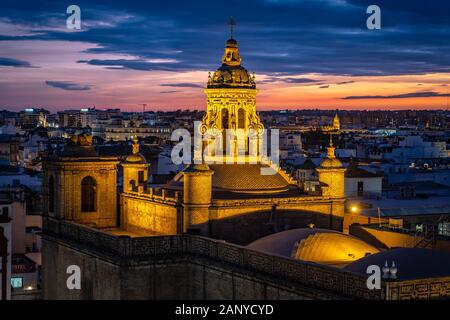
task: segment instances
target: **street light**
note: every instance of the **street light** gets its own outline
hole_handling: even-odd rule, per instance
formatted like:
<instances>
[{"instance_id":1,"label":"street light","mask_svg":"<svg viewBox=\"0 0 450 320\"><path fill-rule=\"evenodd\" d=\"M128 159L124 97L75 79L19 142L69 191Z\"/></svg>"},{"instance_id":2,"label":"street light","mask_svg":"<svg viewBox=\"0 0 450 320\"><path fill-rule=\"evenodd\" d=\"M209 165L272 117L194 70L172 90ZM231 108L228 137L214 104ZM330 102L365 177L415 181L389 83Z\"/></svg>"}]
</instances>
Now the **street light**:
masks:
<instances>
[{"instance_id":1,"label":"street light","mask_svg":"<svg viewBox=\"0 0 450 320\"><path fill-rule=\"evenodd\" d=\"M353 205L350 209L352 213L357 213L358 211L358 207L355 205Z\"/></svg>"}]
</instances>

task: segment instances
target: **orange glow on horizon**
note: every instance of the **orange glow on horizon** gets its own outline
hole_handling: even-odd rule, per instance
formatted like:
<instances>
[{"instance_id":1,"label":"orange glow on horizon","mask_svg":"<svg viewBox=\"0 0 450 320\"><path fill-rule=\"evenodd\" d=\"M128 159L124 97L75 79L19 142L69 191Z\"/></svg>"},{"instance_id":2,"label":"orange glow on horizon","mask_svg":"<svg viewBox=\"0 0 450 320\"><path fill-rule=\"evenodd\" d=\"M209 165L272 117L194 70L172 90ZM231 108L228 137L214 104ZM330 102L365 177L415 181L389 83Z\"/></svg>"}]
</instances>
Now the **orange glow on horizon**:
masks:
<instances>
[{"instance_id":1,"label":"orange glow on horizon","mask_svg":"<svg viewBox=\"0 0 450 320\"><path fill-rule=\"evenodd\" d=\"M41 107L54 111L65 109L95 107L99 109L110 108L120 108L125 111L142 112L142 103L147 104L147 110L206 109L206 98L204 92L208 78L208 71L187 71L183 72L165 71L148 71L125 69L108 69L103 66L87 65L76 61L93 58L86 51L94 46L88 44L59 41L52 44L52 49L59 53L59 60L48 59L48 46L42 46L37 41L22 41L13 45L22 49L19 58L30 62L40 68L3 68L0 84L3 88L2 103L3 107L21 110L27 107ZM430 92L436 94L445 95L449 92L450 82L450 73L417 74L397 76L341 76L318 74L302 74L276 77L272 75L256 73L256 81L259 92L257 99L257 110L296 109L406 109L447 109L448 96L427 97L360 99L342 99L349 96L390 96ZM83 91L71 91L46 85L46 80L66 81L88 86L92 89ZM131 59L129 56L97 54L96 58L111 59L116 58ZM214 70L216 66L211 66L210 72ZM296 78L301 80L291 81Z\"/></svg>"}]
</instances>

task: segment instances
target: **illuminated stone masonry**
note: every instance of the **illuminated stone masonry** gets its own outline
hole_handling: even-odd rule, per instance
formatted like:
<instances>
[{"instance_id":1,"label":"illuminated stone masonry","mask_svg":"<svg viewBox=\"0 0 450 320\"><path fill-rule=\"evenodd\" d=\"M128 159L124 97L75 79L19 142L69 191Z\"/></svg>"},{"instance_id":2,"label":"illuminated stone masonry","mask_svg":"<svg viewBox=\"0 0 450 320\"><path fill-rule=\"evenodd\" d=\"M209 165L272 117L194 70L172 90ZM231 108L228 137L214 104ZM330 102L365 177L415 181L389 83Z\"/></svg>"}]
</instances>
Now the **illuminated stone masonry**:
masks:
<instances>
[{"instance_id":1,"label":"illuminated stone masonry","mask_svg":"<svg viewBox=\"0 0 450 320\"><path fill-rule=\"evenodd\" d=\"M240 247L265 236L287 230L310 227L342 231L344 218L344 168L337 157L331 140L327 156L317 169L320 186L312 192L301 189L295 179L279 168L275 168L272 175L260 174L271 164L263 163L260 146L261 134L264 128L256 111L256 79L242 66L236 40L228 39L221 65L208 80L206 91L207 109L200 130L202 134L214 131L222 136L227 129L236 130L247 143L243 163L191 163L164 186L152 187L148 184L148 163L139 150L137 138L133 141L132 152L121 165L123 169L123 190L117 190L117 159L113 157L101 157L94 150L91 137L83 134L73 137L61 154L56 154L44 160L43 259L43 281L44 297L48 299L347 299L420 299L450 297L450 278L441 278L388 282L382 281L381 290L368 290L366 275ZM77 264L82 270L82 290L68 290L66 284L66 267ZM332 125L334 132L340 128L337 115ZM209 155L209 160L224 158L222 154ZM249 143L256 138L257 144Z\"/></svg>"},{"instance_id":2,"label":"illuminated stone masonry","mask_svg":"<svg viewBox=\"0 0 450 320\"><path fill-rule=\"evenodd\" d=\"M140 154L138 140L134 139L131 153L121 165L123 169L123 185L117 200L117 159L100 157L94 150L91 138L85 135L74 136L63 153L46 159L44 165L46 204L44 208L44 291L47 298L168 298L229 299L233 298L328 299L354 296L376 298L382 293L368 292L360 277L323 267L255 252L232 244L244 245L267 235L285 230L310 226L341 231L344 217L344 169L334 154L334 148L330 146L328 156L318 170L320 187L312 193L302 190L296 181L281 169L264 162L260 142L264 128L256 109L256 79L242 66L236 40L228 39L221 65L209 79L205 91L207 98L207 110L200 129L202 134L214 131L221 136L228 130L236 131L236 137L245 139L244 163L207 164L203 162L188 165L167 184L156 187L148 186L148 165L144 156ZM81 265L88 269L82 293L67 293L61 285L66 274L64 268L67 263ZM208 160L223 159L223 154L212 154ZM274 169L270 175L261 174L267 168Z\"/></svg>"}]
</instances>

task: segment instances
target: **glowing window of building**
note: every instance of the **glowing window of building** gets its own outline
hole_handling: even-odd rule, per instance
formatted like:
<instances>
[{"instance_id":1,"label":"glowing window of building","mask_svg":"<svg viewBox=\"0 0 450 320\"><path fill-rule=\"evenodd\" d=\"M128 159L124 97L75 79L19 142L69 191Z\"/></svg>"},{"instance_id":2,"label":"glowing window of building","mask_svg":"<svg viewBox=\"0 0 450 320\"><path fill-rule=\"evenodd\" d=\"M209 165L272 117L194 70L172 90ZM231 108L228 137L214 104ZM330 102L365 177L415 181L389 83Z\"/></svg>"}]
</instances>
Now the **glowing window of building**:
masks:
<instances>
[{"instance_id":1,"label":"glowing window of building","mask_svg":"<svg viewBox=\"0 0 450 320\"><path fill-rule=\"evenodd\" d=\"M15 289L23 288L23 277L11 277L11 286L14 290Z\"/></svg>"}]
</instances>

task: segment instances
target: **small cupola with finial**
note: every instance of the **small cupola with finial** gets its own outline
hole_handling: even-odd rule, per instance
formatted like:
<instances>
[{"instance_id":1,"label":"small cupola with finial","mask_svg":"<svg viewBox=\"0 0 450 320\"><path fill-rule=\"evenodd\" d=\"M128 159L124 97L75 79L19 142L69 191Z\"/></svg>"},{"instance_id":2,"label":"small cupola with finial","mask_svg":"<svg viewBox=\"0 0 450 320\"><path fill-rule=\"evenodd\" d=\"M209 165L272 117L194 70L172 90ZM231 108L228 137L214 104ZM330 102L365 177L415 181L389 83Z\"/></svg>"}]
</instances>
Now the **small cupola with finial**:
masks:
<instances>
[{"instance_id":1,"label":"small cupola with finial","mask_svg":"<svg viewBox=\"0 0 450 320\"><path fill-rule=\"evenodd\" d=\"M322 194L325 196L329 196L333 198L344 198L344 174L346 169L343 166L341 161L336 157L335 152L335 148L333 145L332 136L330 133L330 143L327 149L327 156L322 162L320 166L316 169L318 173L319 181L327 188L325 189L327 194Z\"/></svg>"},{"instance_id":2,"label":"small cupola with finial","mask_svg":"<svg viewBox=\"0 0 450 320\"><path fill-rule=\"evenodd\" d=\"M145 158L139 151L139 145L137 135L134 135L133 139L132 148L132 154L128 156L122 164L123 170L123 191L128 192L139 191L139 186L143 189L147 189L148 177L148 168L149 166Z\"/></svg>"},{"instance_id":3,"label":"small cupola with finial","mask_svg":"<svg viewBox=\"0 0 450 320\"><path fill-rule=\"evenodd\" d=\"M256 87L254 79L246 69L241 64L242 60L238 48L238 43L234 38L234 28L236 24L235 20L232 17L229 22L230 28L230 39L227 40L223 56L222 57L222 65L215 71L211 77L209 77L207 88L250 88L255 89Z\"/></svg>"}]
</instances>

